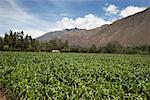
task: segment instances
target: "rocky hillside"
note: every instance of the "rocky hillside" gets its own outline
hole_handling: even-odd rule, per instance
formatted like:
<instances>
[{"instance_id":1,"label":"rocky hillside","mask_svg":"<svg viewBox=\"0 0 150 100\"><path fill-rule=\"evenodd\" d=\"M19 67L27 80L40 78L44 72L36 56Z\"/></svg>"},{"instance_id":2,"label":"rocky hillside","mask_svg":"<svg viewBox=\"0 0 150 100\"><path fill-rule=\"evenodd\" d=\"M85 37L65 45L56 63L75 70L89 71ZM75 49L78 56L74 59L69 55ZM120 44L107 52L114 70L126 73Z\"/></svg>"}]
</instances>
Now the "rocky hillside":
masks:
<instances>
[{"instance_id":1,"label":"rocky hillside","mask_svg":"<svg viewBox=\"0 0 150 100\"><path fill-rule=\"evenodd\" d=\"M58 38L64 41L67 40L68 40L70 45L73 45L85 47L89 47L93 44L95 44L97 46L105 45L110 42L114 41L118 41L121 45L126 46L134 46L145 45L150 45L150 8L147 9L143 11L127 17L122 19L120 19L109 25L104 25L100 27L90 30L80 29L74 28L76 29L65 29L67 30L53 32L49 32L42 36L37 38L38 40L43 41L48 41L52 39Z\"/></svg>"}]
</instances>

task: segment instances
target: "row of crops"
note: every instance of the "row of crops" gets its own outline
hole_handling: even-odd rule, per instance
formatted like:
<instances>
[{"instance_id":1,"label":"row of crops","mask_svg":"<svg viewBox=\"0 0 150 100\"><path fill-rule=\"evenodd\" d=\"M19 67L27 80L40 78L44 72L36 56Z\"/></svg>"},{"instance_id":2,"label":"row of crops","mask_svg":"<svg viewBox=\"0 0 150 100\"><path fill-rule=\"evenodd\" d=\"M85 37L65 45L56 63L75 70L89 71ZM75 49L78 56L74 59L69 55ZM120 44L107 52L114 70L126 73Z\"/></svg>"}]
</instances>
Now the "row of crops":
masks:
<instances>
[{"instance_id":1,"label":"row of crops","mask_svg":"<svg viewBox=\"0 0 150 100\"><path fill-rule=\"evenodd\" d=\"M10 98L16 100L79 100L79 99L83 100L87 99L98 100L109 100L113 99L117 100L124 99L136 99L138 100L145 99L145 100L150 98L150 56L146 55L128 55L106 54L97 54L75 53L61 53L29 52L0 52L0 87L7 89L6 95Z\"/></svg>"}]
</instances>

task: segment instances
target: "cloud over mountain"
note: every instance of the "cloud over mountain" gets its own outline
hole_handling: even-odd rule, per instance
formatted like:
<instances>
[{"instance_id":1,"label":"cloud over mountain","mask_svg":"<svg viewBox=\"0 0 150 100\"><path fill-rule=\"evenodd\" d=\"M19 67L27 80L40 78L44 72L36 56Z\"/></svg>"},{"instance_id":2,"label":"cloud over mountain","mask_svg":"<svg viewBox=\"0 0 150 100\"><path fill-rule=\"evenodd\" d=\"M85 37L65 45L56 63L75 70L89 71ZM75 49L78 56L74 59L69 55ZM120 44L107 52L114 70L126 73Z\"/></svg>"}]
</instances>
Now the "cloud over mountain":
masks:
<instances>
[{"instance_id":1,"label":"cloud over mountain","mask_svg":"<svg viewBox=\"0 0 150 100\"><path fill-rule=\"evenodd\" d=\"M88 14L88 15L83 16L85 17L79 17L75 19L70 18L66 17L62 18L62 20L56 22L54 27L53 30L61 30L69 28L67 29L69 29L77 27L77 28L84 29L92 29L98 27L102 25L112 23L109 21L107 21L100 17L96 16L92 14Z\"/></svg>"},{"instance_id":2,"label":"cloud over mountain","mask_svg":"<svg viewBox=\"0 0 150 100\"><path fill-rule=\"evenodd\" d=\"M117 41L118 42L123 46L137 46L146 45L150 45L150 28L149 30L150 24L150 8L148 8L145 10L140 12L125 18L122 18L116 21L111 24L104 25L100 27L95 28L90 30L80 29L75 28L75 29L66 30L53 32L49 32L38 38L37 39L41 41L48 41L52 39L56 39L57 38L62 40L65 41L67 40L70 45L72 45L84 47L91 47L94 43L97 47L106 45L111 42ZM70 22L72 22L71 25L75 23L74 20L65 19L63 22L63 23L67 23L68 27L70 24Z\"/></svg>"},{"instance_id":3,"label":"cloud over mountain","mask_svg":"<svg viewBox=\"0 0 150 100\"><path fill-rule=\"evenodd\" d=\"M125 17L129 16L142 11L146 9L146 7L141 7L131 6L127 6L127 7L121 10L120 12L120 16Z\"/></svg>"},{"instance_id":4,"label":"cloud over mountain","mask_svg":"<svg viewBox=\"0 0 150 100\"><path fill-rule=\"evenodd\" d=\"M18 30L22 30L26 32L33 37L36 37L42 35L47 32L50 31L62 30L68 28L74 28L76 27L82 29L92 29L100 26L106 24L113 22L118 19L124 17L128 16L135 13L145 9L145 7L149 5L150 1L148 4L147 0L141 0L145 2L145 5L138 5L137 7L136 3L133 3L133 5L129 6L130 0L125 1L123 0L122 1L125 6L124 6L118 2L113 3L116 0L111 0L111 2L100 0L0 0L0 36L4 36L4 33L9 31L11 29ZM140 4L141 1L140 0L136 2Z\"/></svg>"},{"instance_id":5,"label":"cloud over mountain","mask_svg":"<svg viewBox=\"0 0 150 100\"><path fill-rule=\"evenodd\" d=\"M146 7L130 6L128 6L126 7L121 9L117 6L113 4L106 4L106 5L103 9L105 10L106 14L111 15L116 15L122 17L126 17L134 14L142 11L146 9Z\"/></svg>"}]
</instances>

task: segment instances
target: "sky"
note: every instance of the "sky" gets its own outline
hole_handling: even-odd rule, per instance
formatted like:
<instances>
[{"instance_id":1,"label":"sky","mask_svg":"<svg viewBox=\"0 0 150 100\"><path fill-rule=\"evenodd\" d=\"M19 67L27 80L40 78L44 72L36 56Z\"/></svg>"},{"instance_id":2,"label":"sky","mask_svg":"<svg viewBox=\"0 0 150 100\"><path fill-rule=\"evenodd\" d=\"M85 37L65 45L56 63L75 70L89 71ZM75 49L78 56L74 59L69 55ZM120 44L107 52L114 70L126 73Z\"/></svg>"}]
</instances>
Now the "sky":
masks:
<instances>
[{"instance_id":1,"label":"sky","mask_svg":"<svg viewBox=\"0 0 150 100\"><path fill-rule=\"evenodd\" d=\"M77 28L84 29L91 29L102 26L102 25L111 23L118 19L120 19L131 15L146 9L148 7L150 7L150 0L0 0L0 36L4 36L5 32L9 32L9 30L17 31L21 31L23 30L25 34L28 34L35 38L44 34L47 32L56 31L60 31L64 29L69 29L77 27Z\"/></svg>"}]
</instances>

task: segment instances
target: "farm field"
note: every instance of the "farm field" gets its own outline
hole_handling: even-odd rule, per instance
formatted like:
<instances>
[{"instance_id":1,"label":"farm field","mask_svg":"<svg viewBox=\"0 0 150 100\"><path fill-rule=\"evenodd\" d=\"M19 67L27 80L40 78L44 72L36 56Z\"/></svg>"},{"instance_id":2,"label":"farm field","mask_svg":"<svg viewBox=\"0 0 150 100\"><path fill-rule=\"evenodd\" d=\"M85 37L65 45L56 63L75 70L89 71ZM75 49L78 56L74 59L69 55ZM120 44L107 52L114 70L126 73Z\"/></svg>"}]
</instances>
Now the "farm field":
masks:
<instances>
[{"instance_id":1,"label":"farm field","mask_svg":"<svg viewBox=\"0 0 150 100\"><path fill-rule=\"evenodd\" d=\"M4 88L6 91L6 95L13 100L58 100L76 100L80 99L83 100L87 99L98 100L100 99L109 100L113 99L117 100L124 99L134 99L139 100L143 99L145 100L150 98L150 55L136 55L114 54L95 54L89 53L91 54L83 53L63 53L29 52L0 52L0 88Z\"/></svg>"}]
</instances>

